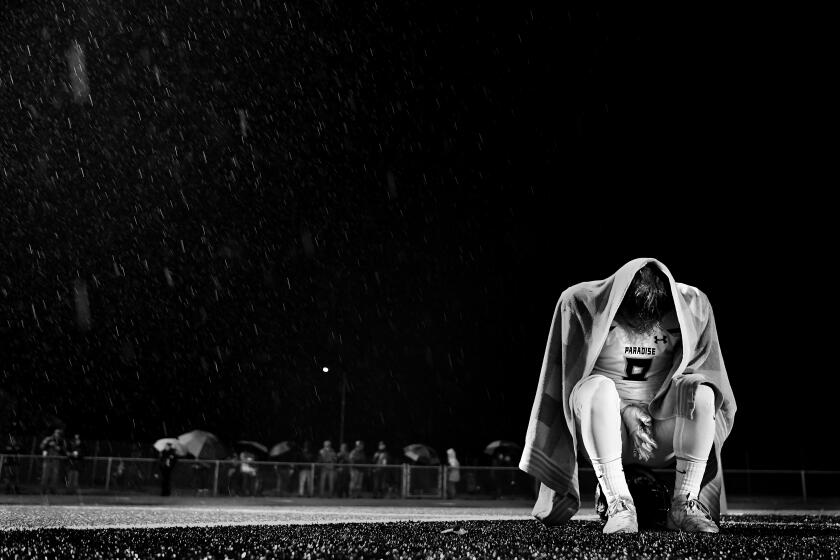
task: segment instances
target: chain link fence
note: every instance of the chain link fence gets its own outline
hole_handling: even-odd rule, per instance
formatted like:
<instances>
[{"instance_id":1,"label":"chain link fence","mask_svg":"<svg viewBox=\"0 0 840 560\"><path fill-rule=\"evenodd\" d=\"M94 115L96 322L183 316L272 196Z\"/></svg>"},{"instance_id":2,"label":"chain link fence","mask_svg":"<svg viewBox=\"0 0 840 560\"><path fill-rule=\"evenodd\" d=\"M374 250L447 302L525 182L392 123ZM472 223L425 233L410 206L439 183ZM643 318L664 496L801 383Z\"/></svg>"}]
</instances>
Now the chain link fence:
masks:
<instances>
[{"instance_id":1,"label":"chain link fence","mask_svg":"<svg viewBox=\"0 0 840 560\"><path fill-rule=\"evenodd\" d=\"M180 459L169 475L172 495L184 496L374 498L495 499L534 499L538 485L532 477L515 467L463 466L455 470L446 466L329 464L310 463ZM28 455L0 455L0 492L11 493L160 494L164 474L155 458L89 457L72 464L65 458ZM727 469L724 474L727 495L735 497L770 496L799 498L804 504L811 498L840 497L840 471ZM580 467L579 473L580 490L585 499L588 491L594 491L596 479L591 467Z\"/></svg>"}]
</instances>

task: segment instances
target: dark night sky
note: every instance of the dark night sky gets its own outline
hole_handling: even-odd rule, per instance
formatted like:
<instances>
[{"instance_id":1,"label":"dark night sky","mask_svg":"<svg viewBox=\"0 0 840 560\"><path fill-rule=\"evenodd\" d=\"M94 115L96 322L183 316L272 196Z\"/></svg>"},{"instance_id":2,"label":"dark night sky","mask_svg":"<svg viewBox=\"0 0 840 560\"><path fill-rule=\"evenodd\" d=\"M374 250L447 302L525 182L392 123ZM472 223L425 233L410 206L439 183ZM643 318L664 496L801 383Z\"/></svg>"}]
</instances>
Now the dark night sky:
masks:
<instances>
[{"instance_id":1,"label":"dark night sky","mask_svg":"<svg viewBox=\"0 0 840 560\"><path fill-rule=\"evenodd\" d=\"M54 415L90 438L154 440L201 426L225 437L263 440L338 438L339 370L348 372L347 439L455 446L468 456L496 438L523 440L553 307L561 291L572 283L606 277L632 257L656 256L682 281L705 290L714 305L723 348L740 409L726 455L731 466L776 466L829 466L812 423L828 422L830 394L801 381L831 369L828 319L833 313L829 205L810 191L829 184L819 174L823 128L814 55L776 27L783 15L678 13L633 6L620 11L573 8L549 2L497 6L481 2L276 2L264 0L110 2L105 1L8 2L0 22L0 125L2 361L0 365L0 430L16 419L31 433L42 433ZM91 324L78 320L78 290L87 289ZM67 69L82 51L87 89Z\"/></svg>"}]
</instances>

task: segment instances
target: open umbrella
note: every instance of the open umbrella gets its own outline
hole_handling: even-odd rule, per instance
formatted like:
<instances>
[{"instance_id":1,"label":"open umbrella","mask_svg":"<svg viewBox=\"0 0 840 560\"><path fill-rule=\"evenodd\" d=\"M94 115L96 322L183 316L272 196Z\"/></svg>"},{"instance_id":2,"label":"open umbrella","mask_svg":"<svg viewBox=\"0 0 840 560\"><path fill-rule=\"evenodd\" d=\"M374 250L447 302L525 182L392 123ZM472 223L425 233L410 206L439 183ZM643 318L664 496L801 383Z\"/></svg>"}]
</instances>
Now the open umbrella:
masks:
<instances>
[{"instance_id":1,"label":"open umbrella","mask_svg":"<svg viewBox=\"0 0 840 560\"><path fill-rule=\"evenodd\" d=\"M428 464L431 465L437 465L441 463L435 450L428 446L423 444L416 443L405 446L404 449L404 455L415 462Z\"/></svg>"},{"instance_id":2,"label":"open umbrella","mask_svg":"<svg viewBox=\"0 0 840 560\"><path fill-rule=\"evenodd\" d=\"M292 449L288 441L283 441L276 444L271 448L269 452L269 456L273 457L277 457L282 455L286 453Z\"/></svg>"},{"instance_id":3,"label":"open umbrella","mask_svg":"<svg viewBox=\"0 0 840 560\"><path fill-rule=\"evenodd\" d=\"M249 440L239 440L234 445L234 449L238 452L246 452L251 454L254 456L263 456L268 455L269 450L266 446L258 442Z\"/></svg>"},{"instance_id":4,"label":"open umbrella","mask_svg":"<svg viewBox=\"0 0 840 560\"><path fill-rule=\"evenodd\" d=\"M199 459L207 459L211 460L218 459L222 459L228 456L228 453L224 446L215 435L209 432L201 430L195 430L182 434L178 437L178 441L181 443L188 453Z\"/></svg>"},{"instance_id":5,"label":"open umbrella","mask_svg":"<svg viewBox=\"0 0 840 560\"><path fill-rule=\"evenodd\" d=\"M484 450L484 453L488 455L495 455L500 452L505 454L514 455L518 454L522 449L520 445L512 441L496 440L487 445Z\"/></svg>"},{"instance_id":6,"label":"open umbrella","mask_svg":"<svg viewBox=\"0 0 840 560\"><path fill-rule=\"evenodd\" d=\"M177 438L161 438L154 442L153 446L158 452L162 452L166 448L167 444L171 444L175 450L177 455L182 456L187 455L187 451L181 443Z\"/></svg>"}]
</instances>

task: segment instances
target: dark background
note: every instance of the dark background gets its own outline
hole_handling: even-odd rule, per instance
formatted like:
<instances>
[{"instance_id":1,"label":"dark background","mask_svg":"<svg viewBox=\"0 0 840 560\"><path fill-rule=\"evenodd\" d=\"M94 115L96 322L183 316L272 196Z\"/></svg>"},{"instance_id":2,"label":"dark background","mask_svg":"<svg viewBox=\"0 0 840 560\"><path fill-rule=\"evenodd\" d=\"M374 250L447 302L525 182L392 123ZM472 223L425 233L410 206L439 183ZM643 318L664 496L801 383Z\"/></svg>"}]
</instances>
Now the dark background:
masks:
<instances>
[{"instance_id":1,"label":"dark background","mask_svg":"<svg viewBox=\"0 0 840 560\"><path fill-rule=\"evenodd\" d=\"M57 420L86 438L147 441L201 427L228 438L266 441L338 438L340 371L348 376L346 439L385 440L396 446L419 441L475 457L490 439L523 440L552 313L559 293L571 283L607 277L632 257L653 256L667 264L677 280L703 289L712 301L739 412L724 456L729 466L835 468L834 451L827 448L836 375L831 324L836 307L832 205L818 193L832 185L821 169L828 151L819 32L809 30L817 15L688 12L633 4L617 10L549 2L273 2L268 0L5 2L0 23L0 174L1 430L17 422L25 434L44 435ZM66 57L75 40L84 52L90 98L76 99ZM77 317L76 292L87 288L91 321Z\"/></svg>"}]
</instances>

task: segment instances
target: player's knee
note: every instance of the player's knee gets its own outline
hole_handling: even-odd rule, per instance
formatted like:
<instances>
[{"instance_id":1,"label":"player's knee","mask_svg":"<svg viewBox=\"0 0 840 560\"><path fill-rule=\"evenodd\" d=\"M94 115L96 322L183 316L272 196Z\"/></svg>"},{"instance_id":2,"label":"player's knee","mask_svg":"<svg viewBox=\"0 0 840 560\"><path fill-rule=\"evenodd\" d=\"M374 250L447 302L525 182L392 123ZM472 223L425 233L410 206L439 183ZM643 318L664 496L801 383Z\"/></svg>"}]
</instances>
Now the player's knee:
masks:
<instances>
[{"instance_id":1,"label":"player's knee","mask_svg":"<svg viewBox=\"0 0 840 560\"><path fill-rule=\"evenodd\" d=\"M703 384L698 386L695 393L694 404L694 411L695 415L708 416L714 416L715 412L715 394L714 390L711 386Z\"/></svg>"},{"instance_id":2,"label":"player's knee","mask_svg":"<svg viewBox=\"0 0 840 560\"><path fill-rule=\"evenodd\" d=\"M620 403L620 399L615 385L613 381L603 376L597 375L589 382L589 395L591 406L595 409L618 408Z\"/></svg>"}]
</instances>

